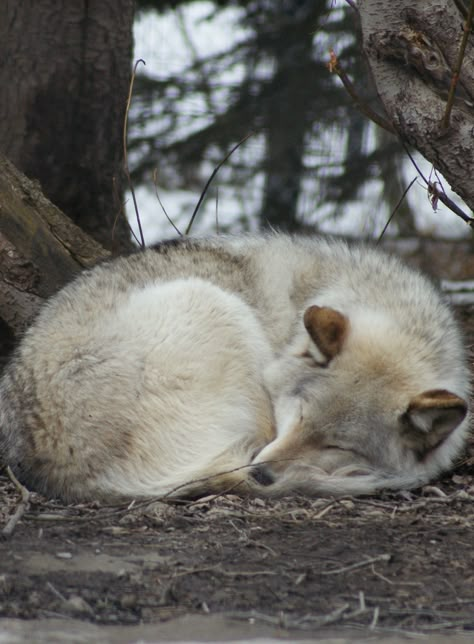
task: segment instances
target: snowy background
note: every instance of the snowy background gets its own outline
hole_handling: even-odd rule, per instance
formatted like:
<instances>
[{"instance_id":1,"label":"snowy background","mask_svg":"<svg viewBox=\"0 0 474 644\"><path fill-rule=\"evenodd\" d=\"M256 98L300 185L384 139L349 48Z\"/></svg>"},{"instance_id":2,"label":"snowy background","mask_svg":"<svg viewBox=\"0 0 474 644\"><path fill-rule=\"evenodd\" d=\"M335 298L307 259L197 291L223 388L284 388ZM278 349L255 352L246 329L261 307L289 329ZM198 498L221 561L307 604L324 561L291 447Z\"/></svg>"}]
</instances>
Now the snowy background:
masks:
<instances>
[{"instance_id":1,"label":"snowy background","mask_svg":"<svg viewBox=\"0 0 474 644\"><path fill-rule=\"evenodd\" d=\"M147 67L140 66L140 72L158 78L172 73L179 74L189 63L191 57L225 51L244 35L242 28L236 29L237 8L219 12L211 21L207 20L213 4L203 1L161 16L148 14L137 18L134 29L135 45L134 60L143 59ZM312 186L303 186L298 209L309 223L317 217L319 230L330 233L346 234L365 237L379 235L390 214L380 202L381 184L373 180L365 189L359 200L346 207L341 217L335 220L321 207L314 214ZM160 185L158 176L157 182L135 189L146 244L150 244L160 239L176 236L176 232L168 221L158 201L157 193L170 218L180 231L184 232L199 197L199 192L180 190L166 190ZM193 227L193 234L217 231L219 222L234 231L242 230L242 218L252 222L257 221L252 215L258 211L264 177L258 177L245 188L245 196L227 186L219 186L219 173L212 183L215 196L205 202ZM469 231L463 222L442 205L434 212L421 179L418 179L408 193L408 198L416 212L418 231L422 234L451 238L467 236ZM206 106L193 95L183 106L182 128L189 127L189 115L193 114L193 128L202 119L202 124L206 124ZM243 163L246 156L263 155L263 141L256 136L251 138L235 153ZM133 228L137 235L136 217L131 197L127 195L127 212ZM226 80L229 86L244 72L236 66L228 74ZM406 185L416 176L416 171L408 160L405 166ZM336 155L341 142L327 140L327 153ZM430 174L431 165L418 156L417 161L426 177ZM445 181L444 186L451 198L457 199L449 190ZM209 165L209 176L214 168ZM151 133L154 123L149 123ZM188 38L192 32L192 43Z\"/></svg>"}]
</instances>

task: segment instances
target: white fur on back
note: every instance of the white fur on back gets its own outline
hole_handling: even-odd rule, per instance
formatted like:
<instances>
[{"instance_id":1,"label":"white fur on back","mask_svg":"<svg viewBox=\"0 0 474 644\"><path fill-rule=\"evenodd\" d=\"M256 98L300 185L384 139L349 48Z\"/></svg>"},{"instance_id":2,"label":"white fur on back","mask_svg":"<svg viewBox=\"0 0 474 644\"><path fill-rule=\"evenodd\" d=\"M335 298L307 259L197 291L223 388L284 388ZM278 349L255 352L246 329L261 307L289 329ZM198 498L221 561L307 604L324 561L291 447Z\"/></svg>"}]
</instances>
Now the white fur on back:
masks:
<instances>
[{"instance_id":1,"label":"white fur on back","mask_svg":"<svg viewBox=\"0 0 474 644\"><path fill-rule=\"evenodd\" d=\"M277 452L289 464L273 486L253 486L258 494L284 494L301 489L310 494L365 493L387 487L409 487L428 480L451 466L468 436L467 418L421 463L402 442L398 420L412 399L426 390L442 389L468 400L469 380L461 337L449 308L427 280L398 261L367 247L351 248L342 242L273 234L265 236L220 236L205 240L185 240L104 264L84 273L50 300L24 338L0 383L0 450L15 469L42 492L74 499L123 494L129 496L163 494L198 477L246 465L263 446L256 463ZM303 325L304 310L312 304L334 308L349 319L349 332L342 351L328 366L316 365L321 355ZM273 435L272 404L276 415L276 440ZM294 460L295 444L305 446ZM328 474L331 463L343 463Z\"/></svg>"}]
</instances>

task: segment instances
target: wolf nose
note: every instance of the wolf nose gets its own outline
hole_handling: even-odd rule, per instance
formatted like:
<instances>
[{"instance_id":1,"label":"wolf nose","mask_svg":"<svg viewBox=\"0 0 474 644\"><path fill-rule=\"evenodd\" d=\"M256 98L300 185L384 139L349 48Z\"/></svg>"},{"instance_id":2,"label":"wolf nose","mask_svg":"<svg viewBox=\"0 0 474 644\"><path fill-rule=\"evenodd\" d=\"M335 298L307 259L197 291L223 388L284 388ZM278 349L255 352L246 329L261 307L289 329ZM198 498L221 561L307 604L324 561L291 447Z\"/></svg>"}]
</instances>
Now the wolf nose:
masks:
<instances>
[{"instance_id":1,"label":"wolf nose","mask_svg":"<svg viewBox=\"0 0 474 644\"><path fill-rule=\"evenodd\" d=\"M267 466L263 465L255 465L250 472L250 476L259 484L263 486L269 486L275 482L275 477Z\"/></svg>"}]
</instances>

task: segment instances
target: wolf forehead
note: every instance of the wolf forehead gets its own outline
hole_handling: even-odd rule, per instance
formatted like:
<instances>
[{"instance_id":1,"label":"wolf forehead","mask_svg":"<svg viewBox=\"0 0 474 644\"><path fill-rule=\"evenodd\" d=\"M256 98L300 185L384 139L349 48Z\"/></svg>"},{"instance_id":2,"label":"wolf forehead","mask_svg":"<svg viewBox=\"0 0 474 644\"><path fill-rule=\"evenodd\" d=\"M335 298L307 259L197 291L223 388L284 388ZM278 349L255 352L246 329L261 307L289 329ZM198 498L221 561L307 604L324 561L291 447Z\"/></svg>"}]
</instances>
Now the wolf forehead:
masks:
<instances>
[{"instance_id":1,"label":"wolf forehead","mask_svg":"<svg viewBox=\"0 0 474 644\"><path fill-rule=\"evenodd\" d=\"M295 379L293 394L303 394L304 383L311 385L315 378L319 384L314 393L319 394L325 389L335 394L347 388L347 394L374 386L370 399L383 391L386 404L390 395L390 389L397 396L414 395L423 389L448 388L458 388L460 379L457 371L458 365L456 360L449 364L451 357L448 350L447 362L443 343L424 342L409 328L401 328L393 318L385 312L367 310L343 313L331 308L310 305L303 315L303 322L308 334L299 342L295 344L293 355L305 357L314 356L317 369L298 368L296 362L293 367L298 373Z\"/></svg>"},{"instance_id":2,"label":"wolf forehead","mask_svg":"<svg viewBox=\"0 0 474 644\"><path fill-rule=\"evenodd\" d=\"M465 353L460 332L451 308L433 284L424 276L401 263L398 258L383 254L371 248L351 248L337 245L334 249L338 265L332 265L333 257L330 251L327 256L333 271L330 279L315 289L313 298L304 305L314 304L335 309L347 317L359 341L365 340L366 345L373 337L373 344L382 341L388 351L399 344L400 353L413 360L417 357L427 361L433 360L435 364L443 360L445 369L456 362L458 366L463 364Z\"/></svg>"},{"instance_id":3,"label":"wolf forehead","mask_svg":"<svg viewBox=\"0 0 474 644\"><path fill-rule=\"evenodd\" d=\"M428 329L419 321L401 318L383 310L359 309L349 309L345 315L348 322L348 329L344 349L356 354L368 372L378 373L382 375L390 371L396 376L411 369L414 377L424 378L428 374L443 370L443 378L447 366L445 358L450 356L453 347L446 347L446 331L432 324Z\"/></svg>"}]
</instances>

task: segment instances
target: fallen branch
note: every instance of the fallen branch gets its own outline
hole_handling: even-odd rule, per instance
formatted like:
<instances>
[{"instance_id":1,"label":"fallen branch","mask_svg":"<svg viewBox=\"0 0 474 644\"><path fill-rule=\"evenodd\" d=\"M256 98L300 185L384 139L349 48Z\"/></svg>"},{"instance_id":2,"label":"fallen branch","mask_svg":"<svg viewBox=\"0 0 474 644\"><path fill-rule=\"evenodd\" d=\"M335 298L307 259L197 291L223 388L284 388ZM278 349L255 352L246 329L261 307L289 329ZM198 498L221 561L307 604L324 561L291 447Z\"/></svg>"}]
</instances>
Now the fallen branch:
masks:
<instances>
[{"instance_id":1,"label":"fallen branch","mask_svg":"<svg viewBox=\"0 0 474 644\"><path fill-rule=\"evenodd\" d=\"M393 555L387 554L382 554L347 566L327 571L323 571L319 574L323 575L340 574L346 572L375 563L381 561L390 561Z\"/></svg>"},{"instance_id":2,"label":"fallen branch","mask_svg":"<svg viewBox=\"0 0 474 644\"><path fill-rule=\"evenodd\" d=\"M5 538L9 538L13 533L16 526L25 513L29 509L30 493L17 479L8 465L6 471L8 476L20 493L21 499L14 513L10 518L2 531L2 536Z\"/></svg>"},{"instance_id":3,"label":"fallen branch","mask_svg":"<svg viewBox=\"0 0 474 644\"><path fill-rule=\"evenodd\" d=\"M293 629L306 630L317 628L331 624L333 624L341 619L349 607L347 603L325 615L306 615L298 619L288 617L282 612L275 616L262 613L254 610L246 612L239 612L241 611L223 613L224 616L230 619L249 621L250 623L258 621L289 630Z\"/></svg>"}]
</instances>

